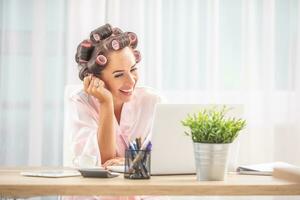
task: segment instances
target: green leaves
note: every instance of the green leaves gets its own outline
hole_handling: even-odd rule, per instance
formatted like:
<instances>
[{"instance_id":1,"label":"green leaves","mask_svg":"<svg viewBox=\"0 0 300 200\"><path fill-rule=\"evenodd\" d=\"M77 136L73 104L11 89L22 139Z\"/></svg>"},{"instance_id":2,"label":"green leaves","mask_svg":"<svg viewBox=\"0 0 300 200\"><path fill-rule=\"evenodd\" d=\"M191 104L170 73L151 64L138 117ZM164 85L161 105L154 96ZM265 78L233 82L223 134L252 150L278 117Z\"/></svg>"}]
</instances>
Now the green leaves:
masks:
<instances>
[{"instance_id":1,"label":"green leaves","mask_svg":"<svg viewBox=\"0 0 300 200\"><path fill-rule=\"evenodd\" d=\"M218 110L216 107L211 109L201 111L192 115L189 114L187 118L180 122L185 126L190 127L190 132L185 132L185 134L191 137L194 142L201 143L232 143L237 136L238 136L238 132L244 128L246 124L245 120L232 118L225 118L225 114L230 110L223 105L223 108Z\"/></svg>"}]
</instances>

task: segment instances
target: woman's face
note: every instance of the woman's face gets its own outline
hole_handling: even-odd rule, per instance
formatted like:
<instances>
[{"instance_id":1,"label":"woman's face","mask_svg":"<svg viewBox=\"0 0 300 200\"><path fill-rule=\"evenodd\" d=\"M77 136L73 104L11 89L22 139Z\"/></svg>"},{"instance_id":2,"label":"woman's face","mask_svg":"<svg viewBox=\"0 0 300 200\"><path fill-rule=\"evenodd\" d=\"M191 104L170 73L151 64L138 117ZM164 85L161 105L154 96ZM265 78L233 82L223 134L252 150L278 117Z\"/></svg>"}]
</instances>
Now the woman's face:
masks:
<instances>
[{"instance_id":1,"label":"woman's face","mask_svg":"<svg viewBox=\"0 0 300 200\"><path fill-rule=\"evenodd\" d=\"M130 47L126 47L120 50L111 52L108 56L109 63L107 65L101 73L101 78L104 82L107 89L112 93L114 100L120 102L118 103L123 103L128 101L132 98L136 83L137 83L138 77L136 62L134 55Z\"/></svg>"}]
</instances>

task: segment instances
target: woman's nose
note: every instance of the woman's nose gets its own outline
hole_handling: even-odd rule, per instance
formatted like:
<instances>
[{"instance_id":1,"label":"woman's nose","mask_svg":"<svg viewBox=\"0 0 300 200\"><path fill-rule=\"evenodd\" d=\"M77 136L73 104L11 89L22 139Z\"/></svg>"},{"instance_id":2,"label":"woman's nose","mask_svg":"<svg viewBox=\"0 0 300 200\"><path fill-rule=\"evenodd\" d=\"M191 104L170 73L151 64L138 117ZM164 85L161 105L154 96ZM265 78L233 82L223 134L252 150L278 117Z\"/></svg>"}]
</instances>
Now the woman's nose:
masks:
<instances>
[{"instance_id":1,"label":"woman's nose","mask_svg":"<svg viewBox=\"0 0 300 200\"><path fill-rule=\"evenodd\" d=\"M128 74L127 76L127 80L128 84L132 85L131 86L135 84L136 80L135 81L135 76L131 74Z\"/></svg>"}]
</instances>

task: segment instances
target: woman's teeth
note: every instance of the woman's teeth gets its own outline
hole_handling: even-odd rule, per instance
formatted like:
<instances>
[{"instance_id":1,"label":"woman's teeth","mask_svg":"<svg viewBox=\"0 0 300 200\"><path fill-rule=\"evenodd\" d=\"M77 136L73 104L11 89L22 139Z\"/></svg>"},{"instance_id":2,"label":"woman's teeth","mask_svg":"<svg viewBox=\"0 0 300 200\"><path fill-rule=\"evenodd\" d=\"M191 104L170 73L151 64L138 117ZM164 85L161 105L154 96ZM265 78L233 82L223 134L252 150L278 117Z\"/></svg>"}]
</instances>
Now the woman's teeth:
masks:
<instances>
[{"instance_id":1,"label":"woman's teeth","mask_svg":"<svg viewBox=\"0 0 300 200\"><path fill-rule=\"evenodd\" d=\"M133 91L133 87L132 89L126 90L120 90L123 94L127 95L131 95Z\"/></svg>"},{"instance_id":2,"label":"woman's teeth","mask_svg":"<svg viewBox=\"0 0 300 200\"><path fill-rule=\"evenodd\" d=\"M121 90L119 91L126 92L132 92L133 90L134 89L130 89L128 90Z\"/></svg>"}]
</instances>

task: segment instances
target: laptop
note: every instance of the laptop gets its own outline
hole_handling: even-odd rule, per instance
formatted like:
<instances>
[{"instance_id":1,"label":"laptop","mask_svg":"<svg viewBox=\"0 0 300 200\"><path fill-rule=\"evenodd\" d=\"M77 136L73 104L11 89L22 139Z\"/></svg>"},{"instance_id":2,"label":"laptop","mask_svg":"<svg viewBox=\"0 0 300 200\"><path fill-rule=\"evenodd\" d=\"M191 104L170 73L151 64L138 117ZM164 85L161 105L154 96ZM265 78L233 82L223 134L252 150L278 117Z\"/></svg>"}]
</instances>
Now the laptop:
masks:
<instances>
[{"instance_id":1,"label":"laptop","mask_svg":"<svg viewBox=\"0 0 300 200\"><path fill-rule=\"evenodd\" d=\"M151 159L151 175L167 175L190 174L196 174L194 157L193 144L191 137L186 135L184 132L189 131L189 127L184 127L181 122L183 120L190 114L196 113L201 110L216 107L222 108L225 105L207 104L157 104L155 111L152 129L152 135L151 140L152 144ZM242 105L226 105L230 110L226 116L240 118L242 117L243 109ZM107 168L116 172L124 172L124 166L111 166ZM229 163L231 162L229 157Z\"/></svg>"},{"instance_id":2,"label":"laptop","mask_svg":"<svg viewBox=\"0 0 300 200\"><path fill-rule=\"evenodd\" d=\"M156 107L155 116L152 129L152 133L151 172L152 175L159 175L192 174L196 174L194 157L193 144L191 137L186 135L184 132L189 130L189 128L182 125L181 121L187 117L189 113L192 114L204 109L215 107L220 107L221 109L224 105L182 104L158 104ZM228 117L233 116L237 118L242 117L242 105L226 105L228 108L232 108L228 111Z\"/></svg>"}]
</instances>

